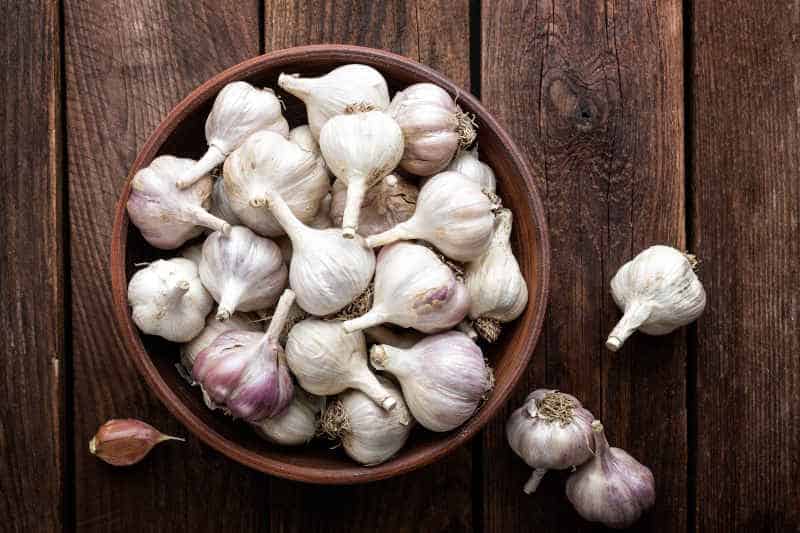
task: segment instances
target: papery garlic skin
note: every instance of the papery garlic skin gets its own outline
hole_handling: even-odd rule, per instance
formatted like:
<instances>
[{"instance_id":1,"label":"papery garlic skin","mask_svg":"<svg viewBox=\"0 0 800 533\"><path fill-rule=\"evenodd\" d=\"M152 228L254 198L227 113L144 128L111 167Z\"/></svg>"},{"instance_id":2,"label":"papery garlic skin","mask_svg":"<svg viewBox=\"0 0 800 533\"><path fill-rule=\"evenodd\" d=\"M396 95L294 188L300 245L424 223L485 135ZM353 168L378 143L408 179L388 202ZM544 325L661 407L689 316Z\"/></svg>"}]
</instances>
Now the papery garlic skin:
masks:
<instances>
[{"instance_id":1,"label":"papery garlic skin","mask_svg":"<svg viewBox=\"0 0 800 533\"><path fill-rule=\"evenodd\" d=\"M278 415L252 423L257 434L263 438L273 443L286 446L296 446L308 443L315 435L319 426L319 416L324 402L323 398L311 395L296 387L292 401L286 409Z\"/></svg>"},{"instance_id":2,"label":"papery garlic skin","mask_svg":"<svg viewBox=\"0 0 800 533\"><path fill-rule=\"evenodd\" d=\"M604 433L602 424L597 420L592 423L596 453L592 458L569 477L566 487L566 493L569 500L581 516L588 521L601 523L612 528L627 528L634 524L644 512L654 505L656 496L654 477L650 469L640 463L625 451L619 448L610 447Z\"/></svg>"},{"instance_id":3,"label":"papery garlic skin","mask_svg":"<svg viewBox=\"0 0 800 533\"><path fill-rule=\"evenodd\" d=\"M293 142L302 148L316 155L320 155L320 150L317 141L308 125L303 125L292 129L289 133L289 140Z\"/></svg>"},{"instance_id":4,"label":"papery garlic skin","mask_svg":"<svg viewBox=\"0 0 800 533\"><path fill-rule=\"evenodd\" d=\"M218 320L226 320L236 311L253 311L269 307L275 304L287 283L288 273L279 248L273 241L259 236L244 226L234 226L227 237L217 232L207 238L203 246L203 256L200 264L199 273L203 284L219 304L216 316Z\"/></svg>"},{"instance_id":5,"label":"papery garlic skin","mask_svg":"<svg viewBox=\"0 0 800 533\"><path fill-rule=\"evenodd\" d=\"M461 111L447 91L432 83L418 83L409 86L403 90L396 93L387 111L402 129L404 136L404 153L399 166L412 174L422 176L430 176L445 169L459 147L469 146L474 140L476 135L471 119Z\"/></svg>"},{"instance_id":6,"label":"papery garlic skin","mask_svg":"<svg viewBox=\"0 0 800 533\"><path fill-rule=\"evenodd\" d=\"M266 237L274 237L283 234L283 230L277 220L265 208L265 190L269 188L282 196L295 216L306 224L314 219L323 198L329 193L330 183L327 171L321 157L272 132L262 131L252 135L226 159L223 170L224 178L224 188L231 209L242 222L254 231Z\"/></svg>"},{"instance_id":7,"label":"papery garlic skin","mask_svg":"<svg viewBox=\"0 0 800 533\"><path fill-rule=\"evenodd\" d=\"M208 151L193 167L185 172L178 182L179 188L185 188L223 162L227 156L242 144L249 135L262 130L274 132L286 138L289 132L288 123L282 114L281 103L270 88L258 89L244 81L237 81L228 84L218 93L205 125L205 134L208 145Z\"/></svg>"},{"instance_id":8,"label":"papery garlic skin","mask_svg":"<svg viewBox=\"0 0 800 533\"><path fill-rule=\"evenodd\" d=\"M200 352L206 348L221 334L229 330L240 330L256 332L263 331L263 326L247 315L240 313L236 313L223 322L216 319L213 314L207 317L205 326L201 332L188 342L182 345L180 351L180 355L181 363L186 370L191 371L193 367L195 359Z\"/></svg>"},{"instance_id":9,"label":"papery garlic skin","mask_svg":"<svg viewBox=\"0 0 800 533\"><path fill-rule=\"evenodd\" d=\"M204 327L206 317L213 307L213 299L203 286L199 278L197 265L189 259L181 258L175 258L167 260L158 260L139 270L132 276L128 286L128 302L132 309L132 320L144 334L157 335L173 342L187 342L200 333Z\"/></svg>"},{"instance_id":10,"label":"papery garlic skin","mask_svg":"<svg viewBox=\"0 0 800 533\"><path fill-rule=\"evenodd\" d=\"M456 172L444 171L430 178L420 190L415 213L411 218L380 234L367 237L368 246L373 247L382 246L400 240L422 239L432 244L452 260L466 262L475 260L485 253L491 242L494 225L494 211L496 207L478 185Z\"/></svg>"},{"instance_id":11,"label":"papery garlic skin","mask_svg":"<svg viewBox=\"0 0 800 533\"><path fill-rule=\"evenodd\" d=\"M613 298L624 314L607 339L606 346L610 351L617 351L631 334L637 329L649 335L664 335L692 322L702 314L706 304L706 295L703 287L693 269L694 264L687 255L669 246L656 245L645 250L620 268L611 281L611 290Z\"/></svg>"},{"instance_id":12,"label":"papery garlic skin","mask_svg":"<svg viewBox=\"0 0 800 533\"><path fill-rule=\"evenodd\" d=\"M478 157L478 149L476 145L472 150L464 150L457 154L453 161L448 165L447 170L458 172L467 178L480 186L482 190L491 193L496 193L496 179L493 170L486 164L480 161Z\"/></svg>"},{"instance_id":13,"label":"papery garlic skin","mask_svg":"<svg viewBox=\"0 0 800 533\"><path fill-rule=\"evenodd\" d=\"M159 249L176 249L188 240L201 234L203 227L218 231L227 232L231 225L209 213L207 209L210 205L212 182L211 177L205 174L199 177L191 188L183 190L176 187L175 182L179 175L194 164L193 160L164 155L154 159L150 165L138 171L133 178L131 184L131 191L127 204L127 210L132 222L138 227L147 242Z\"/></svg>"},{"instance_id":14,"label":"papery garlic skin","mask_svg":"<svg viewBox=\"0 0 800 533\"><path fill-rule=\"evenodd\" d=\"M454 272L429 249L423 246L406 242L398 242L383 248L379 254L375 273L373 306L365 315L342 323L346 331L355 331L388 322L402 327L413 328L424 333L435 333L451 328L465 318L470 306L469 294L464 284L456 278Z\"/></svg>"},{"instance_id":15,"label":"papery garlic skin","mask_svg":"<svg viewBox=\"0 0 800 533\"><path fill-rule=\"evenodd\" d=\"M212 192L211 205L209 212L215 216L225 221L232 226L237 225L243 225L231 207L227 194L224 187L224 179L219 178L214 181Z\"/></svg>"},{"instance_id":16,"label":"papery garlic skin","mask_svg":"<svg viewBox=\"0 0 800 533\"><path fill-rule=\"evenodd\" d=\"M309 127L314 138L319 139L321 130L330 118L345 113L350 107L359 105L370 107L376 110L385 110L390 104L388 89L385 79L378 71L371 67L359 64L348 64L337 68L325 75L317 78L303 78L298 75L280 74L278 81L279 86L305 103L309 121Z\"/></svg>"},{"instance_id":17,"label":"papery garlic skin","mask_svg":"<svg viewBox=\"0 0 800 533\"><path fill-rule=\"evenodd\" d=\"M155 445L168 440L184 441L185 439L164 434L145 422L134 419L112 419L102 424L89 443L89 451L105 462L114 466L129 466L137 463L143 459Z\"/></svg>"},{"instance_id":18,"label":"papery garlic skin","mask_svg":"<svg viewBox=\"0 0 800 533\"><path fill-rule=\"evenodd\" d=\"M383 232L408 219L412 216L415 210L418 193L418 188L409 181L394 174L390 174L368 189L363 200L358 221L358 233L365 237ZM333 182L332 193L332 201L330 209L331 217L334 225L342 226L348 188L342 181L337 179Z\"/></svg>"},{"instance_id":19,"label":"papery garlic skin","mask_svg":"<svg viewBox=\"0 0 800 533\"><path fill-rule=\"evenodd\" d=\"M461 425L473 415L494 384L492 371L486 364L481 349L463 333L453 331L427 337L407 350L386 345L374 345L370 352L370 361L377 370L384 370L395 376L400 383L407 406L416 420L427 429L437 432L449 431Z\"/></svg>"},{"instance_id":20,"label":"papery garlic skin","mask_svg":"<svg viewBox=\"0 0 800 533\"><path fill-rule=\"evenodd\" d=\"M347 238L352 238L358 228L360 210L367 190L393 171L401 159L403 152L403 133L395 121L384 113L377 111L370 111L336 116L327 121L320 134L319 141L321 152L330 171L338 178L347 185L347 195L342 220L342 234Z\"/></svg>"},{"instance_id":21,"label":"papery garlic skin","mask_svg":"<svg viewBox=\"0 0 800 533\"><path fill-rule=\"evenodd\" d=\"M346 454L354 460L365 466L373 466L384 462L391 458L403 447L407 440L413 425L413 419L397 386L387 379L379 377L379 382L395 401L396 405L394 409L387 411L379 407L360 390L348 390L339 395L323 414L322 429L331 437L339 439Z\"/></svg>"},{"instance_id":22,"label":"papery garlic skin","mask_svg":"<svg viewBox=\"0 0 800 533\"><path fill-rule=\"evenodd\" d=\"M508 442L513 451L525 461L534 471L524 487L524 493L529 494L534 493L547 470L562 470L583 464L593 455L591 424L595 418L574 396L547 389L538 389L529 394L522 407L513 412L506 425L506 434Z\"/></svg>"},{"instance_id":23,"label":"papery garlic skin","mask_svg":"<svg viewBox=\"0 0 800 533\"><path fill-rule=\"evenodd\" d=\"M349 388L361 390L377 404L387 411L393 409L397 402L369 369L367 363L365 336L361 332L347 333L338 322L328 322L312 318L297 323L289 333L286 345L286 355L289 366L303 389L313 394L324 396L337 394Z\"/></svg>"}]
</instances>

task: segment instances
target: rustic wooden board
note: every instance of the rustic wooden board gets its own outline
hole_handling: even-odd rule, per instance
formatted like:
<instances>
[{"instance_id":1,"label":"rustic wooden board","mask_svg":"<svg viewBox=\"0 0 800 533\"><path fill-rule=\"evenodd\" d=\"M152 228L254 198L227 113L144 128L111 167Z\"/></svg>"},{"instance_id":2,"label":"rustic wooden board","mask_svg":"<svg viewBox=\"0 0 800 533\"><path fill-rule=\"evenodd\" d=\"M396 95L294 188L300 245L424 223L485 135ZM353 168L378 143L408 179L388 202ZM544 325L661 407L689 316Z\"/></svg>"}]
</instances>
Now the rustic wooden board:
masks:
<instances>
[{"instance_id":1,"label":"rustic wooden board","mask_svg":"<svg viewBox=\"0 0 800 533\"><path fill-rule=\"evenodd\" d=\"M510 128L512 135L528 150L548 212L553 259L550 306L544 333L528 375L507 407L485 432L483 458L484 493L483 526L485 531L506 531L530 529L575 531L590 528L572 510L563 493L567 474L550 473L535 496L526 497L521 490L530 470L508 450L504 432L505 418L519 405L530 390L541 387L557 388L577 395L594 414L604 420L612 444L625 448L655 471L659 494L656 510L642 521L648 530L674 531L686 528L686 471L687 451L685 333L655 339L636 336L616 355L604 349L604 340L619 315L608 292L608 282L615 271L641 249L660 242L685 247L683 131L682 21L679 1L583 3L539 1L522 6L517 2L504 1L482 6L481 100Z\"/></svg>"},{"instance_id":2,"label":"rustic wooden board","mask_svg":"<svg viewBox=\"0 0 800 533\"><path fill-rule=\"evenodd\" d=\"M797 110L800 105L800 49L797 38L800 10L796 2L752 2L740 0L721 3L701 0L692 4L691 167L691 179L695 194L693 202L693 244L702 261L702 277L708 293L708 309L697 325L697 384L695 529L705 531L800 531L800 419L797 414L800 409L800 332L798 328L800 257L800 133Z\"/></svg>"},{"instance_id":3,"label":"rustic wooden board","mask_svg":"<svg viewBox=\"0 0 800 533\"><path fill-rule=\"evenodd\" d=\"M472 528L471 449L464 447L447 458L418 472L383 482L353 487L317 487L273 479L270 483L270 525L272 531L351 531L355 526L360 531L464 531ZM266 52L297 45L324 43L356 44L389 50L418 60L440 71L469 89L469 7L467 1L449 2L385 2L351 1L330 3L317 0L303 4L282 0L267 0L265 5L264 38Z\"/></svg>"},{"instance_id":4,"label":"rustic wooden board","mask_svg":"<svg viewBox=\"0 0 800 533\"><path fill-rule=\"evenodd\" d=\"M89 455L85 445L99 424L108 418L132 416L149 421L167 433L189 436L150 392L125 355L111 316L110 282L107 263L114 206L126 174L138 150L169 109L208 77L259 52L259 7L255 1L229 3L156 1L144 2L66 1L65 22L69 191L71 227L72 306L74 365L74 437L76 472L76 521L79 529L124 531L207 530L266 530L265 506L268 496L266 478L228 460L190 437L187 444L164 444L143 463L129 470L109 467Z\"/></svg>"},{"instance_id":5,"label":"rustic wooden board","mask_svg":"<svg viewBox=\"0 0 800 533\"><path fill-rule=\"evenodd\" d=\"M0 116L0 173L5 188L0 196L0 307L0 330L4 345L0 359L3 399L0 409L0 515L3 525L20 531L59 530L63 522L62 492L69 489L64 479L63 429L65 348L64 326L64 257L61 160L62 146L59 16L57 3L49 1L9 3L0 22Z\"/></svg>"}]
</instances>

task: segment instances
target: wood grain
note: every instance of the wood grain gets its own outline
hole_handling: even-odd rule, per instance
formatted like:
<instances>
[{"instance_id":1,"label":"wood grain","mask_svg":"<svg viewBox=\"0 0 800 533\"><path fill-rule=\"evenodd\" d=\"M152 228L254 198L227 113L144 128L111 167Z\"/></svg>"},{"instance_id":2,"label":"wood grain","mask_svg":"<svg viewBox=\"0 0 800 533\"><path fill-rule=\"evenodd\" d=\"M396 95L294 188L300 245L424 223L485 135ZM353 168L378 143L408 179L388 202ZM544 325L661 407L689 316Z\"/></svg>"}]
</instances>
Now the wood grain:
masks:
<instances>
[{"instance_id":1,"label":"wood grain","mask_svg":"<svg viewBox=\"0 0 800 533\"><path fill-rule=\"evenodd\" d=\"M80 530L149 531L180 530L267 530L264 508L268 488L266 478L228 460L193 439L152 395L125 355L111 315L110 281L107 262L114 205L126 174L140 146L171 107L208 77L259 52L259 9L255 1L230 3L157 1L133 2L79 1L65 2L65 28L68 142L74 368L74 432L76 472L76 525ZM165 432L189 437L187 444L171 443L163 445L135 469L114 469L90 456L85 445L100 423L109 418L128 416L144 419Z\"/></svg>"},{"instance_id":2,"label":"wood grain","mask_svg":"<svg viewBox=\"0 0 800 533\"><path fill-rule=\"evenodd\" d=\"M4 346L0 360L0 396L4 397L0 405L0 514L4 528L16 531L59 530L63 520L62 494L70 488L64 478L63 434L65 345L64 328L64 259L61 156L62 148L60 52L58 4L52 1L33 1L8 4L0 24L0 117L0 172L5 186L0 201L0 299L4 304L0 310L0 325Z\"/></svg>"},{"instance_id":3,"label":"wood grain","mask_svg":"<svg viewBox=\"0 0 800 533\"><path fill-rule=\"evenodd\" d=\"M708 306L697 326L697 433L695 529L705 531L800 531L800 419L797 415L800 405L800 332L798 328L800 231L800 122L800 51L797 29L800 24L800 6L795 2L751 2L738 0L721 4L704 0L692 3L692 106L691 179L695 193L692 222L694 247L702 260L702 276L708 295Z\"/></svg>"},{"instance_id":4,"label":"wood grain","mask_svg":"<svg viewBox=\"0 0 800 533\"><path fill-rule=\"evenodd\" d=\"M540 178L539 187L546 199L552 247L551 303L544 334L527 377L519 386L517 394L485 432L483 465L485 498L483 524L484 531L522 531L534 524L541 530L585 530L590 526L575 515L564 495L565 473L550 473L535 496L525 497L521 488L530 470L507 449L503 422L531 390L542 387L556 388L575 394L597 416L604 420L611 444L625 448L655 472L659 494L656 509L641 522L647 530L672 531L686 528L686 481L687 435L685 395L685 333L654 339L636 335L618 355L606 351L602 344L619 315L608 293L608 282L617 269L642 249L658 242L685 247L681 5L676 1L583 3L539 1L525 4L502 1L482 6L482 100L529 152L530 159Z\"/></svg>"}]
</instances>

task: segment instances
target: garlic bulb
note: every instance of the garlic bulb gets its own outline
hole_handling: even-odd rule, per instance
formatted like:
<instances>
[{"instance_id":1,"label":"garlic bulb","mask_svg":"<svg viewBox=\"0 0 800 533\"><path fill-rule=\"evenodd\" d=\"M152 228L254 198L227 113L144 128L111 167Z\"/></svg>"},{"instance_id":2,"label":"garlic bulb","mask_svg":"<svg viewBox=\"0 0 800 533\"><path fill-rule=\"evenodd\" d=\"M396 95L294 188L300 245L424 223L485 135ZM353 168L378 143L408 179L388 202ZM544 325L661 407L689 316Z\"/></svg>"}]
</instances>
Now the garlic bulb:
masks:
<instances>
[{"instance_id":1,"label":"garlic bulb","mask_svg":"<svg viewBox=\"0 0 800 533\"><path fill-rule=\"evenodd\" d=\"M328 322L312 318L297 323L289 333L286 345L286 354L288 365L302 388L313 394L324 396L337 394L349 388L360 390L385 410L392 410L397 402L369 369L367 364L365 339L361 332L346 333L339 322Z\"/></svg>"},{"instance_id":2,"label":"garlic bulb","mask_svg":"<svg viewBox=\"0 0 800 533\"><path fill-rule=\"evenodd\" d=\"M191 371L195 360L198 354L210 345L220 334L231 329L258 332L263 330L260 324L250 316L240 313L236 313L224 322L217 320L215 316L211 315L207 317L204 329L195 337L181 346L180 353L181 363L186 370Z\"/></svg>"},{"instance_id":3,"label":"garlic bulb","mask_svg":"<svg viewBox=\"0 0 800 533\"><path fill-rule=\"evenodd\" d=\"M357 390L348 390L339 395L328 407L322 417L321 424L322 431L331 438L340 440L344 450L349 457L365 466L373 466L384 462L396 454L407 441L413 422L399 389L387 379L379 377L379 382L396 402L396 407L389 412L380 408L363 393Z\"/></svg>"},{"instance_id":4,"label":"garlic bulb","mask_svg":"<svg viewBox=\"0 0 800 533\"><path fill-rule=\"evenodd\" d=\"M390 174L367 190L361 208L358 224L359 234L366 236L377 234L387 230L399 223L407 220L414 214L418 192L418 188L410 182L394 174ZM335 180L332 189L332 200L330 212L334 226L342 226L348 187L340 180Z\"/></svg>"},{"instance_id":5,"label":"garlic bulb","mask_svg":"<svg viewBox=\"0 0 800 533\"><path fill-rule=\"evenodd\" d=\"M224 180L218 177L214 182L212 191L210 213L219 218L225 221L232 226L242 224L238 217L233 210L224 187Z\"/></svg>"},{"instance_id":6,"label":"garlic bulb","mask_svg":"<svg viewBox=\"0 0 800 533\"><path fill-rule=\"evenodd\" d=\"M252 423L256 433L265 439L276 444L287 446L293 446L305 444L311 440L315 435L319 426L319 416L324 402L323 398L310 395L296 387L292 401L286 409L278 415Z\"/></svg>"},{"instance_id":7,"label":"garlic bulb","mask_svg":"<svg viewBox=\"0 0 800 533\"><path fill-rule=\"evenodd\" d=\"M429 333L439 332L450 328L459 323L466 315L470 305L468 292L464 284L457 279L453 271L438 258L434 252L423 246L406 242L399 242L383 248L379 254L375 273L373 306L366 314L343 323L345 330L352 332L387 322Z\"/></svg>"},{"instance_id":8,"label":"garlic bulb","mask_svg":"<svg viewBox=\"0 0 800 533\"><path fill-rule=\"evenodd\" d=\"M262 131L252 135L224 161L224 188L231 209L244 224L263 236L272 237L283 234L281 226L264 206L265 189L269 188L282 196L296 217L306 223L310 222L318 211L321 201L329 191L330 185L327 171L321 157L272 132Z\"/></svg>"},{"instance_id":9,"label":"garlic bulb","mask_svg":"<svg viewBox=\"0 0 800 533\"><path fill-rule=\"evenodd\" d=\"M593 454L591 425L594 417L575 397L554 390L538 389L528 395L523 406L513 412L506 425L506 436L512 450L526 462L534 471L524 487L526 495L535 492L541 480L547 471L552 469L561 470L580 465L587 461Z\"/></svg>"},{"instance_id":10,"label":"garlic bulb","mask_svg":"<svg viewBox=\"0 0 800 533\"><path fill-rule=\"evenodd\" d=\"M496 179L493 170L486 164L480 161L478 157L478 149L476 145L472 150L464 150L457 154L456 156L447 168L447 170L458 172L479 185L482 190L491 193L496 193Z\"/></svg>"},{"instance_id":11,"label":"garlic bulb","mask_svg":"<svg viewBox=\"0 0 800 533\"><path fill-rule=\"evenodd\" d=\"M472 119L459 108L447 91L432 83L418 83L409 86L405 89L396 93L387 111L403 130L405 144L405 149L400 165L404 170L420 176L429 176L441 171L448 165L459 147L466 148L475 140L476 134Z\"/></svg>"},{"instance_id":12,"label":"garlic bulb","mask_svg":"<svg viewBox=\"0 0 800 533\"><path fill-rule=\"evenodd\" d=\"M205 174L199 177L194 186L185 190L178 189L175 185L176 177L194 164L192 160L165 155L155 158L149 166L138 171L132 179L130 196L127 203L127 209L132 222L139 228L145 240L156 248L165 249L176 249L188 240L201 234L203 227L218 231L227 232L231 226L223 220L209 213L206 209L210 204L212 184L211 177Z\"/></svg>"},{"instance_id":13,"label":"garlic bulb","mask_svg":"<svg viewBox=\"0 0 800 533\"><path fill-rule=\"evenodd\" d=\"M595 455L568 478L566 489L566 493L569 500L581 516L588 521L601 523L610 528L627 528L634 524L644 512L655 504L655 484L652 472L622 449L610 447L606 438L600 421L596 420L592 424L594 436Z\"/></svg>"},{"instance_id":14,"label":"garlic bulb","mask_svg":"<svg viewBox=\"0 0 800 533\"><path fill-rule=\"evenodd\" d=\"M649 335L664 335L692 322L702 314L706 303L706 294L693 269L696 263L695 259L671 247L658 245L648 248L620 268L611 281L611 290L613 298L624 314L607 339L606 346L610 351L617 351L631 334L637 329Z\"/></svg>"},{"instance_id":15,"label":"garlic bulb","mask_svg":"<svg viewBox=\"0 0 800 533\"><path fill-rule=\"evenodd\" d=\"M482 257L466 266L465 282L470 294L470 306L469 315L480 334L491 342L496 341L500 331L499 323L509 322L515 319L525 310L528 299L527 286L509 242L512 225L512 212L507 209L500 209L496 215L495 227L490 247Z\"/></svg>"},{"instance_id":16,"label":"garlic bulb","mask_svg":"<svg viewBox=\"0 0 800 533\"><path fill-rule=\"evenodd\" d=\"M385 79L378 71L371 67L359 64L348 64L337 68L325 75L317 78L302 78L297 75L280 74L278 84L281 88L303 101L306 106L310 129L314 137L318 139L322 128L330 118L344 113L355 106L368 107L378 110L385 110L390 104L388 89Z\"/></svg>"},{"instance_id":17,"label":"garlic bulb","mask_svg":"<svg viewBox=\"0 0 800 533\"><path fill-rule=\"evenodd\" d=\"M395 376L401 385L406 404L416 420L427 429L438 432L449 431L461 425L475 413L482 400L493 387L494 381L491 369L487 366L480 348L463 333L452 331L425 338L408 350L376 343L370 350L370 361L377 370L384 370Z\"/></svg>"},{"instance_id":18,"label":"garlic bulb","mask_svg":"<svg viewBox=\"0 0 800 533\"><path fill-rule=\"evenodd\" d=\"M382 246L400 240L422 239L431 243L452 260L465 262L477 259L484 254L490 245L494 223L494 205L486 194L482 192L479 186L455 172L445 171L430 178L420 190L414 215L409 219L380 234L369 236L366 243L371 247Z\"/></svg>"},{"instance_id":19,"label":"garlic bulb","mask_svg":"<svg viewBox=\"0 0 800 533\"><path fill-rule=\"evenodd\" d=\"M138 463L148 454L153 447L162 442L170 440L174 440L183 442L185 439L164 434L145 422L135 419L111 419L101 425L89 443L89 452L105 462L114 466L128 466Z\"/></svg>"},{"instance_id":20,"label":"garlic bulb","mask_svg":"<svg viewBox=\"0 0 800 533\"><path fill-rule=\"evenodd\" d=\"M403 134L396 122L384 113L377 111L370 111L336 116L327 121L320 134L320 149L330 171L347 185L347 192L342 221L342 233L347 238L352 238L358 228L360 210L367 190L392 172L399 162L403 152Z\"/></svg>"},{"instance_id":21,"label":"garlic bulb","mask_svg":"<svg viewBox=\"0 0 800 533\"><path fill-rule=\"evenodd\" d=\"M208 237L203 246L203 256L200 264L199 273L203 284L219 304L216 316L218 320L224 321L236 311L253 311L274 305L287 283L287 270L279 248L275 243L268 239L260 237L244 226L234 226L227 237L215 231Z\"/></svg>"},{"instance_id":22,"label":"garlic bulb","mask_svg":"<svg viewBox=\"0 0 800 533\"><path fill-rule=\"evenodd\" d=\"M191 168L185 171L178 183L178 187L183 188L187 187L219 165L253 133L264 130L275 132L283 137L287 137L289 132L288 123L281 113L281 103L270 88L258 89L243 81L228 83L218 94L205 124L205 134L209 149L200 160Z\"/></svg>"},{"instance_id":23,"label":"garlic bulb","mask_svg":"<svg viewBox=\"0 0 800 533\"><path fill-rule=\"evenodd\" d=\"M385 326L374 326L365 329L364 333L368 341L377 344L388 344L395 347L402 348L410 348L425 337L421 334L412 330L396 331Z\"/></svg>"},{"instance_id":24,"label":"garlic bulb","mask_svg":"<svg viewBox=\"0 0 800 533\"><path fill-rule=\"evenodd\" d=\"M297 294L298 305L308 313L318 316L324 316L335 312L343 308L364 291L370 283L375 267L375 257L373 251L366 247L362 238L342 239L338 229L319 230L308 227L298 220L280 196L268 190L266 197L269 209L282 226L291 240L292 252L289 270L289 284Z\"/></svg>"},{"instance_id":25,"label":"garlic bulb","mask_svg":"<svg viewBox=\"0 0 800 533\"><path fill-rule=\"evenodd\" d=\"M281 296L266 334L240 330L229 330L221 334L206 348L198 354L192 369L192 375L215 404L226 407L232 416L249 421L257 421L280 414L291 402L294 390L292 380L285 363L284 351L279 342L279 338L294 300L294 293L288 289Z\"/></svg>"},{"instance_id":26,"label":"garlic bulb","mask_svg":"<svg viewBox=\"0 0 800 533\"><path fill-rule=\"evenodd\" d=\"M132 319L143 333L160 336L172 342L187 342L200 333L204 327L206 317L213 306L213 300L201 283L195 263L186 258L175 258L168 260L158 260L138 271L131 277L128 287L128 301L132 309Z\"/></svg>"}]
</instances>

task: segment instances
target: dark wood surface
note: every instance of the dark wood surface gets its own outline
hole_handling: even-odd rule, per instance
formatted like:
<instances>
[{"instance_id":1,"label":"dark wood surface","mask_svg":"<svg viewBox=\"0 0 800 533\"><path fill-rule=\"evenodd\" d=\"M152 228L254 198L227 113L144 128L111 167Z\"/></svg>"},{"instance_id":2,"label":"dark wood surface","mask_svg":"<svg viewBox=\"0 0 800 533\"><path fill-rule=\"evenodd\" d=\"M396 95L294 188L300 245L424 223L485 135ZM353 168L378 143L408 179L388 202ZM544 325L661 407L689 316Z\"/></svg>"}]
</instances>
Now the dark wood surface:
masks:
<instances>
[{"instance_id":1,"label":"dark wood surface","mask_svg":"<svg viewBox=\"0 0 800 533\"><path fill-rule=\"evenodd\" d=\"M550 473L534 497L520 495L528 469L506 448L503 418L530 389L546 385L575 393L606 423L612 444L625 447L656 472L657 508L638 525L641 530L791 531L800 529L800 421L799 297L800 139L797 31L800 9L795 3L733 1L567 2L307 2L114 2L66 0L11 3L2 23L2 174L6 189L1 196L0 324L5 337L0 425L0 529L23 531L70 529L106 531L222 530L239 531L569 531L595 529L574 516L563 496L564 473ZM125 355L111 316L108 258L113 207L135 154L169 109L207 77L260 52L315 42L344 42L388 49L425 62L478 94L527 151L548 211L553 251L552 291L546 327L528 374L503 414L477 439L440 463L400 478L360 487L316 487L275 479L244 469L191 438L186 445L165 445L134 469L111 469L87 454L86 443L98 425L111 416L137 416L172 434L186 434L144 384ZM612 273L641 248L663 242L697 252L710 302L698 324L663 338L634 337L618 355L603 350L602 342L618 316L607 290Z\"/></svg>"}]
</instances>

